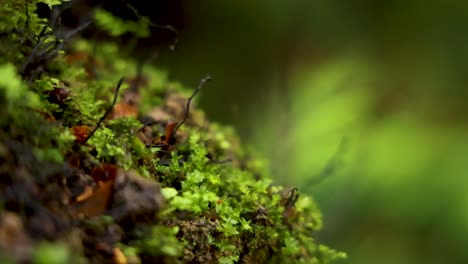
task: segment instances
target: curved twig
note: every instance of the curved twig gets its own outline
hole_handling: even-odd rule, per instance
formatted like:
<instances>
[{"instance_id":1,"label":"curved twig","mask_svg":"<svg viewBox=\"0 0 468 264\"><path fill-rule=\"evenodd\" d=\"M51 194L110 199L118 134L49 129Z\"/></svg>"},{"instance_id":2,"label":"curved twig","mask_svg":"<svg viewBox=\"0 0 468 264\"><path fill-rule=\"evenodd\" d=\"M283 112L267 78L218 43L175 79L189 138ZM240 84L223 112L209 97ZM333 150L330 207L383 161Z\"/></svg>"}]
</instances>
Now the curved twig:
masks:
<instances>
[{"instance_id":1,"label":"curved twig","mask_svg":"<svg viewBox=\"0 0 468 264\"><path fill-rule=\"evenodd\" d=\"M172 131L171 136L171 138L186 121L189 115L189 113L191 102L196 94L198 93L205 84L207 82L211 80L211 78L210 74L208 74L203 78L202 78L197 88L189 98L188 98L185 111L183 120L179 122L175 129Z\"/></svg>"},{"instance_id":2,"label":"curved twig","mask_svg":"<svg viewBox=\"0 0 468 264\"><path fill-rule=\"evenodd\" d=\"M148 19L144 16L141 15L136 8L127 1L125 0L121 0L126 6L128 9L132 11L137 18L142 20L147 24L152 27L164 29L168 30L174 33L175 35L174 39L169 47L170 50L173 51L175 50L178 44L179 40L179 33L177 29L171 25L163 25L155 24Z\"/></svg>"},{"instance_id":3,"label":"curved twig","mask_svg":"<svg viewBox=\"0 0 468 264\"><path fill-rule=\"evenodd\" d=\"M115 106L118 96L120 88L122 84L125 79L125 77L121 77L117 85L116 90L114 94L114 98L112 103L108 109L106 111L102 117L101 117L96 126L83 143L83 145L85 145L91 137L92 137L106 117L112 111L114 106Z\"/></svg>"}]
</instances>

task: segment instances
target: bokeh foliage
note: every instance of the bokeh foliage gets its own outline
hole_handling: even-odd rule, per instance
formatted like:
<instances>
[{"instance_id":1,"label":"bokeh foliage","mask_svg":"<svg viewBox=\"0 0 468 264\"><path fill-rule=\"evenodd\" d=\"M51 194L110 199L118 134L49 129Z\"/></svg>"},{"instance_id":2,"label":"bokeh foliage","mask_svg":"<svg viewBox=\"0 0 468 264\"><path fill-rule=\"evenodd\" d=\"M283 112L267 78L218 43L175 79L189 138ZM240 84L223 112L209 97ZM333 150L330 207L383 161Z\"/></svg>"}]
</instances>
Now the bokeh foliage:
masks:
<instances>
[{"instance_id":1,"label":"bokeh foliage","mask_svg":"<svg viewBox=\"0 0 468 264\"><path fill-rule=\"evenodd\" d=\"M161 57L163 64L182 78L191 78L201 68L210 70L223 87L222 91L207 91L201 99L210 116L223 121L237 123L242 136L270 157L274 174L278 180L315 194L324 213L325 227L321 238L349 253L348 263L463 263L468 257L465 248L468 229L466 208L468 197L463 189L468 180L466 158L468 149L466 96L468 49L467 18L468 4L464 1L406 1L378 2L365 0L347 1L291 1L285 2L257 1L253 3L222 3L207 0L198 2L188 9L193 22L187 30L186 46L176 54ZM336 169L319 184L313 184L334 157L338 157ZM182 59L190 54L190 61Z\"/></svg>"}]
</instances>

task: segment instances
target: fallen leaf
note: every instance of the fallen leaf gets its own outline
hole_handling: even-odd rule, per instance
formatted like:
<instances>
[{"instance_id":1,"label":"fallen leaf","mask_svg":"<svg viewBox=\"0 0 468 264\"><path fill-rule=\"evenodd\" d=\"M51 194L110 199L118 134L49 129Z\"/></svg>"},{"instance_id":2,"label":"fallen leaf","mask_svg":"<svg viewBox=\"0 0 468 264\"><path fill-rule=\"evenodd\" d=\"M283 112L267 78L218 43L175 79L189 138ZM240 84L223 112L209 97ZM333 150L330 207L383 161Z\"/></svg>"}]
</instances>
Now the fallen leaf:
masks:
<instances>
[{"instance_id":1,"label":"fallen leaf","mask_svg":"<svg viewBox=\"0 0 468 264\"><path fill-rule=\"evenodd\" d=\"M74 215L79 218L86 217L91 217L99 215L107 211L110 202L113 195L114 189L114 184L115 180L111 180L103 182L98 182L96 186L93 191L93 194L87 199L83 202L73 204L72 210Z\"/></svg>"},{"instance_id":2,"label":"fallen leaf","mask_svg":"<svg viewBox=\"0 0 468 264\"><path fill-rule=\"evenodd\" d=\"M138 111L135 105L124 102L118 104L116 104L113 109L111 113L106 117L109 119L114 119L126 117L132 117L137 118L138 116Z\"/></svg>"},{"instance_id":3,"label":"fallen leaf","mask_svg":"<svg viewBox=\"0 0 468 264\"><path fill-rule=\"evenodd\" d=\"M176 127L178 123L179 122L168 122L166 126L166 129L165 140L164 140L166 144L169 144L170 140L171 136L172 137L174 130Z\"/></svg>"},{"instance_id":4,"label":"fallen leaf","mask_svg":"<svg viewBox=\"0 0 468 264\"><path fill-rule=\"evenodd\" d=\"M104 182L109 180L113 180L116 178L119 167L115 165L105 163L100 166L93 169L92 172L92 176L95 182L99 182L100 181Z\"/></svg>"},{"instance_id":5,"label":"fallen leaf","mask_svg":"<svg viewBox=\"0 0 468 264\"><path fill-rule=\"evenodd\" d=\"M111 167L115 177L104 181L98 181L90 196L83 194L82 202L76 201L72 206L72 212L74 216L79 218L96 216L108 212L114 219L117 223L122 221L129 220L132 222L136 219L143 222L147 220L154 221L156 214L164 204L164 199L161 193L160 185L153 180L147 179L137 174L136 172L119 169L114 165L107 165Z\"/></svg>"},{"instance_id":6,"label":"fallen leaf","mask_svg":"<svg viewBox=\"0 0 468 264\"><path fill-rule=\"evenodd\" d=\"M90 186L85 186L83 193L82 193L76 197L75 201L78 202L82 202L88 199L92 196L94 192L92 187Z\"/></svg>"},{"instance_id":7,"label":"fallen leaf","mask_svg":"<svg viewBox=\"0 0 468 264\"><path fill-rule=\"evenodd\" d=\"M92 130L91 127L83 125L81 126L75 126L70 128L70 129L76 137L75 142L82 144L85 142Z\"/></svg>"},{"instance_id":8,"label":"fallen leaf","mask_svg":"<svg viewBox=\"0 0 468 264\"><path fill-rule=\"evenodd\" d=\"M128 264L127 259L125 255L123 253L119 248L115 247L113 250L114 256L113 255L113 260L115 264Z\"/></svg>"}]
</instances>

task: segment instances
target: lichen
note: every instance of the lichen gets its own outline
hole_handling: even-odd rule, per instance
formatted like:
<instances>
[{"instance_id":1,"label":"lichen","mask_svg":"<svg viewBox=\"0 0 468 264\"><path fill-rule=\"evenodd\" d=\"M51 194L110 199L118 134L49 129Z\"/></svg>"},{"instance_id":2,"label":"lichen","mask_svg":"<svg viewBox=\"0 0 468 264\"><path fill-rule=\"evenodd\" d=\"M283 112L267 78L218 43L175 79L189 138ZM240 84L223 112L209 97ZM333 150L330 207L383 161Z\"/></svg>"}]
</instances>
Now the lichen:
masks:
<instances>
[{"instance_id":1,"label":"lichen","mask_svg":"<svg viewBox=\"0 0 468 264\"><path fill-rule=\"evenodd\" d=\"M0 252L9 259L42 263L54 251L61 253L53 257L58 263L71 257L70 251L79 246L78 253L91 262L107 261L117 263L124 255L127 262L194 263L328 263L346 255L316 242L313 237L322 224L320 211L311 197L274 184L268 173L267 165L244 147L232 128L209 122L198 108L186 109L186 101L192 90L169 80L165 72L146 64L141 74L137 71L138 61L124 54L119 54L118 44L103 42L95 45L84 39L75 40L49 56L42 56L44 43L64 42L51 33L45 41L42 35L52 32L47 19L39 18L35 12L37 3L42 2L54 7L62 1L30 1L22 4L12 0L4 0L0 9L0 34L9 36L0 42L0 107L2 114L0 121L0 173L5 181L0 184L1 211L8 211L19 215L27 233L31 236L29 256L9 256L6 248L0 248ZM106 181L115 181L115 171L134 171L158 184L149 191L157 191L159 186L167 204L161 209L157 206L149 213L158 217L122 215L120 219L108 219L105 215L116 216L108 204L92 209L98 216L82 218L84 208L94 205L76 206L85 197L86 189L94 189L94 195L116 200L118 190L106 189ZM116 26L125 28L103 28L115 33L135 31L134 25L120 20ZM99 22L114 21L110 14L99 11ZM34 234L44 221L55 228ZM116 86L118 79L123 76L127 77L120 90ZM174 122L179 122L189 116L183 125L173 130ZM18 193L6 193L7 188L18 188ZM82 230L82 235L72 235L76 229ZM30 203L35 207L24 214ZM44 194L53 190L55 196ZM111 103L117 95L117 105ZM119 199L128 199L124 194ZM123 206L132 201L123 201Z\"/></svg>"}]
</instances>

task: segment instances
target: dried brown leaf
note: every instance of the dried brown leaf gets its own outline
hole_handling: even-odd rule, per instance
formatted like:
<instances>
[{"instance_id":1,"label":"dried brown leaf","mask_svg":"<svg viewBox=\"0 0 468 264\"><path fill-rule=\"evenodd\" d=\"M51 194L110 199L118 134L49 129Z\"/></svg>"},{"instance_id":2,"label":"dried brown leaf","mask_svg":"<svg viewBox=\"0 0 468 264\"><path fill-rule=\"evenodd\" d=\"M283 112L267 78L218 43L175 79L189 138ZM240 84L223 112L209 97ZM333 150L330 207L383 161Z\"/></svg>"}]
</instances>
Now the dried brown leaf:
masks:
<instances>
[{"instance_id":1,"label":"dried brown leaf","mask_svg":"<svg viewBox=\"0 0 468 264\"><path fill-rule=\"evenodd\" d=\"M113 250L114 256L113 255L113 260L115 264L127 264L128 262L126 257L123 253L119 248L115 247Z\"/></svg>"},{"instance_id":2,"label":"dried brown leaf","mask_svg":"<svg viewBox=\"0 0 468 264\"><path fill-rule=\"evenodd\" d=\"M135 105L126 103L127 102L121 102L123 103L116 104L113 109L111 113L106 117L109 119L114 119L128 117L132 117L137 118L138 114L138 111Z\"/></svg>"},{"instance_id":3,"label":"dried brown leaf","mask_svg":"<svg viewBox=\"0 0 468 264\"><path fill-rule=\"evenodd\" d=\"M85 143L89 135L92 130L91 127L83 125L81 126L75 126L70 128L70 129L76 137L75 142L81 144Z\"/></svg>"},{"instance_id":4,"label":"dried brown leaf","mask_svg":"<svg viewBox=\"0 0 468 264\"><path fill-rule=\"evenodd\" d=\"M85 186L83 193L82 193L76 197L75 201L78 202L82 202L92 197L92 196L94 192L93 188L90 186Z\"/></svg>"},{"instance_id":5,"label":"dried brown leaf","mask_svg":"<svg viewBox=\"0 0 468 264\"><path fill-rule=\"evenodd\" d=\"M76 217L91 217L99 215L107 211L110 202L113 195L114 189L114 180L110 180L105 182L98 182L95 188L94 188L92 196L83 202L79 203L75 203L73 206L73 212Z\"/></svg>"}]
</instances>

